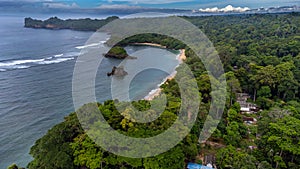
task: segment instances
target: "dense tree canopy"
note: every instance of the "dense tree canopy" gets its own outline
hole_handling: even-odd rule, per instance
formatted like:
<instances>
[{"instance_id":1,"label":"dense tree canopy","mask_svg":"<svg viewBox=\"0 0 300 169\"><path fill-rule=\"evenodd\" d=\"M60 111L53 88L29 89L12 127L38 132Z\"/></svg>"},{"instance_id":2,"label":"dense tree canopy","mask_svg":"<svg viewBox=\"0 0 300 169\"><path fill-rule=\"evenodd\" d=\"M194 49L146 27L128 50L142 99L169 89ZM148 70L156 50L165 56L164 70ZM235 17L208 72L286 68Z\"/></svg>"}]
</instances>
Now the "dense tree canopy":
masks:
<instances>
[{"instance_id":1,"label":"dense tree canopy","mask_svg":"<svg viewBox=\"0 0 300 169\"><path fill-rule=\"evenodd\" d=\"M202 63L186 45L166 36L150 34L137 35L124 40L117 45L122 46L138 42L146 42L157 43L172 49L186 49L187 60L185 61L193 72L199 87L199 94L202 98L196 122L189 135L171 150L155 157L142 159L133 159L117 156L105 151L94 143L82 130L75 114L66 117L65 121L55 126L43 137L36 142L29 153L35 158L27 167L31 169L88 168L92 169L103 168L111 169L128 168L163 169L171 168L176 169L184 168L186 161L196 161L200 152L216 154L216 162L219 168L247 169L294 168L300 168L300 151L299 147L300 111L299 95L300 71L300 13L288 13L286 14L250 14L219 16L193 17L182 17L197 26L205 33L214 44L223 62L226 72L224 76L227 80L227 97L226 108L221 121L213 134L209 140L214 141L221 145L219 149L207 150L203 147L199 146L198 137L205 120L217 124L208 113L211 101L211 87L210 80L214 80L205 69ZM115 101L107 101L97 106L111 127L123 134L133 137L151 137L163 132L171 126L177 117L181 104L179 85L174 80L170 80L161 86L168 99L167 107L158 119L152 122L143 124L130 120L130 112L134 110L127 108L118 113L115 105L128 104ZM237 92L245 92L251 95L250 101L256 103L261 110L253 115L246 115L247 118L258 118L258 125L246 125L243 121L240 111L240 106L236 101ZM144 100L132 102L135 108L148 112L149 116L158 113L150 109L150 102ZM221 97L225 93L219 93Z\"/></svg>"}]
</instances>

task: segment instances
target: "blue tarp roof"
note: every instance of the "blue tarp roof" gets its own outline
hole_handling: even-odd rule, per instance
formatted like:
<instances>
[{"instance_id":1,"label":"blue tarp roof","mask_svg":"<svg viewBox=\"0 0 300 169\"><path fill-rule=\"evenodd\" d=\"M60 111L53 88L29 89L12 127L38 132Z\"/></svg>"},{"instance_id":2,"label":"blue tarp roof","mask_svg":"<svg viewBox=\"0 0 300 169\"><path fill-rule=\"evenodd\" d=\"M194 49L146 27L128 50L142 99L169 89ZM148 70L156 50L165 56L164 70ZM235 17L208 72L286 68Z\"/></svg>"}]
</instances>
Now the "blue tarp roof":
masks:
<instances>
[{"instance_id":1,"label":"blue tarp roof","mask_svg":"<svg viewBox=\"0 0 300 169\"><path fill-rule=\"evenodd\" d=\"M192 163L188 163L188 164L187 168L190 169L214 169L212 168L198 164Z\"/></svg>"}]
</instances>

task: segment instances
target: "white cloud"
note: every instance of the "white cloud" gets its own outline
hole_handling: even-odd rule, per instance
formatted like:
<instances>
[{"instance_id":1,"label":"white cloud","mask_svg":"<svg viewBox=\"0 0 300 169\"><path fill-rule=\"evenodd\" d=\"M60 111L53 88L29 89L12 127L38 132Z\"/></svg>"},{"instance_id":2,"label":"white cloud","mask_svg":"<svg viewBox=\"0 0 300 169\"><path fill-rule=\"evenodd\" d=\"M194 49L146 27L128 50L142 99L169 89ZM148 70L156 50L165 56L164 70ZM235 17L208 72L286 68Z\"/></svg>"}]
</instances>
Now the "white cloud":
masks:
<instances>
[{"instance_id":1,"label":"white cloud","mask_svg":"<svg viewBox=\"0 0 300 169\"><path fill-rule=\"evenodd\" d=\"M59 8L70 9L79 8L79 6L75 3L70 4L60 3L54 3L50 2L52 3L48 2L50 3L43 3L43 6L49 8Z\"/></svg>"},{"instance_id":2,"label":"white cloud","mask_svg":"<svg viewBox=\"0 0 300 169\"><path fill-rule=\"evenodd\" d=\"M251 9L247 7L241 8L243 7L234 7L231 5L226 6L225 8L221 8L215 7L213 8L199 9L200 12L245 12L250 10Z\"/></svg>"}]
</instances>

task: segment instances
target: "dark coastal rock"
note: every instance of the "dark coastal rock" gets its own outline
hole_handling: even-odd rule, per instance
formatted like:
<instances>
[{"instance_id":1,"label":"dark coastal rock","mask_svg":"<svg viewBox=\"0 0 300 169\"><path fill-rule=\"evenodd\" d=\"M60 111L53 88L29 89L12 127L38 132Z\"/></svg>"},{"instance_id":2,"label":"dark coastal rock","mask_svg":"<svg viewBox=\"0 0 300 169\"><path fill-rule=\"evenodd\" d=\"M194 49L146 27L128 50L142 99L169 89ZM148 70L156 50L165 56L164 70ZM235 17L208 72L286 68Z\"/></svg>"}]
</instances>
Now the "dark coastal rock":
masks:
<instances>
[{"instance_id":1,"label":"dark coastal rock","mask_svg":"<svg viewBox=\"0 0 300 169\"><path fill-rule=\"evenodd\" d=\"M107 58L122 59L137 59L137 57L126 55L117 55L109 54L105 54L103 55Z\"/></svg>"},{"instance_id":2,"label":"dark coastal rock","mask_svg":"<svg viewBox=\"0 0 300 169\"><path fill-rule=\"evenodd\" d=\"M114 54L108 53L104 55L106 58L111 58L120 59L124 59L128 57L128 55L120 54Z\"/></svg>"},{"instance_id":3,"label":"dark coastal rock","mask_svg":"<svg viewBox=\"0 0 300 169\"><path fill-rule=\"evenodd\" d=\"M129 74L124 70L124 68L123 67L119 67L119 68L115 66L114 66L111 72L107 73L107 76L125 76Z\"/></svg>"}]
</instances>

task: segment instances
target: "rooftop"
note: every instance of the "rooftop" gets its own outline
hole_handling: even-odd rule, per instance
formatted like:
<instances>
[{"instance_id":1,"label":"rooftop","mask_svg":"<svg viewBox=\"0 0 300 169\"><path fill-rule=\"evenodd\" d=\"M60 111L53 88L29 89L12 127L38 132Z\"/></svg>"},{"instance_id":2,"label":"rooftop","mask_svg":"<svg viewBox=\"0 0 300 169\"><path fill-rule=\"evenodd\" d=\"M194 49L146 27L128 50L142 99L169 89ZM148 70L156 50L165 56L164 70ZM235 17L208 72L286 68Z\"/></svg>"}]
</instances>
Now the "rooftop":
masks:
<instances>
[{"instance_id":1,"label":"rooftop","mask_svg":"<svg viewBox=\"0 0 300 169\"><path fill-rule=\"evenodd\" d=\"M187 169L214 169L211 167L205 166L198 164L192 163L188 163Z\"/></svg>"}]
</instances>

